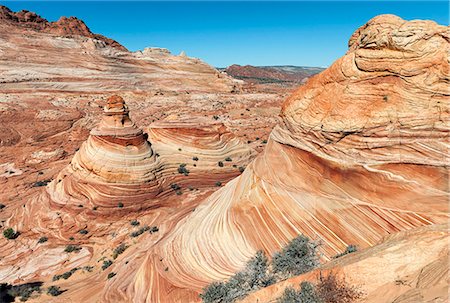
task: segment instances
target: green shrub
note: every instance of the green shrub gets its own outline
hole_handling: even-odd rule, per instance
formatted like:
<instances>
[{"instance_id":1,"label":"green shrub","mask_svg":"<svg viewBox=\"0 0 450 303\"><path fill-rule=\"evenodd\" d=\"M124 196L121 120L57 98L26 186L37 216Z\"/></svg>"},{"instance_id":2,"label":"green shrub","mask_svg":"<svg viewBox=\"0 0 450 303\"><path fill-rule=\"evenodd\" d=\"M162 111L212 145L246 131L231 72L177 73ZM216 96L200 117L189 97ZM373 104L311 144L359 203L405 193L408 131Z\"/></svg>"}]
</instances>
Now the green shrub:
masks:
<instances>
[{"instance_id":1,"label":"green shrub","mask_svg":"<svg viewBox=\"0 0 450 303\"><path fill-rule=\"evenodd\" d=\"M134 219L134 221L133 219L130 223L130 225L135 226L141 225L140 224L140 222L139 221Z\"/></svg>"},{"instance_id":2,"label":"green shrub","mask_svg":"<svg viewBox=\"0 0 450 303\"><path fill-rule=\"evenodd\" d=\"M139 229L140 230L135 231L130 234L130 237L137 237L144 233L145 232L151 229L150 228L149 226L144 226Z\"/></svg>"},{"instance_id":3,"label":"green shrub","mask_svg":"<svg viewBox=\"0 0 450 303\"><path fill-rule=\"evenodd\" d=\"M213 282L205 288L204 289L202 293L201 292L200 297L204 303L223 303L228 302L224 300L228 294L229 290L227 284L222 282Z\"/></svg>"},{"instance_id":4,"label":"green shrub","mask_svg":"<svg viewBox=\"0 0 450 303\"><path fill-rule=\"evenodd\" d=\"M48 241L48 238L44 236L42 237L40 237L38 241L39 245L40 244L44 243Z\"/></svg>"},{"instance_id":5,"label":"green shrub","mask_svg":"<svg viewBox=\"0 0 450 303\"><path fill-rule=\"evenodd\" d=\"M176 191L177 190L181 189L181 188L178 184L174 183L170 185L172 189Z\"/></svg>"},{"instance_id":6,"label":"green shrub","mask_svg":"<svg viewBox=\"0 0 450 303\"><path fill-rule=\"evenodd\" d=\"M0 302L14 302L16 298L20 298L20 301L26 301L32 296L34 292L40 293L41 291L42 282L31 282L33 283L28 283L17 285L12 285L5 283L0 284Z\"/></svg>"},{"instance_id":7,"label":"green shrub","mask_svg":"<svg viewBox=\"0 0 450 303\"><path fill-rule=\"evenodd\" d=\"M180 164L178 168L178 173L182 174L186 176L188 176L190 171L186 168L186 164L184 163L182 164Z\"/></svg>"},{"instance_id":8,"label":"green shrub","mask_svg":"<svg viewBox=\"0 0 450 303\"><path fill-rule=\"evenodd\" d=\"M240 168L239 166L239 170L241 173L244 172L245 168L241 166Z\"/></svg>"},{"instance_id":9,"label":"green shrub","mask_svg":"<svg viewBox=\"0 0 450 303\"><path fill-rule=\"evenodd\" d=\"M1 210L7 206L5 205L0 203L0 210Z\"/></svg>"},{"instance_id":10,"label":"green shrub","mask_svg":"<svg viewBox=\"0 0 450 303\"><path fill-rule=\"evenodd\" d=\"M41 187L46 186L49 182L50 184L51 180L44 180L42 181L38 181L33 184L33 187Z\"/></svg>"},{"instance_id":11,"label":"green shrub","mask_svg":"<svg viewBox=\"0 0 450 303\"><path fill-rule=\"evenodd\" d=\"M107 278L109 279L113 278L116 274L117 273L112 272L108 274Z\"/></svg>"},{"instance_id":12,"label":"green shrub","mask_svg":"<svg viewBox=\"0 0 450 303\"><path fill-rule=\"evenodd\" d=\"M50 286L47 291L47 295L48 294L52 296L58 296L64 292L65 291L61 290L59 286Z\"/></svg>"},{"instance_id":13,"label":"green shrub","mask_svg":"<svg viewBox=\"0 0 450 303\"><path fill-rule=\"evenodd\" d=\"M224 165L222 161L219 161L218 164L219 167L223 167Z\"/></svg>"},{"instance_id":14,"label":"green shrub","mask_svg":"<svg viewBox=\"0 0 450 303\"><path fill-rule=\"evenodd\" d=\"M302 274L313 269L319 265L317 251L318 244L312 241L308 238L302 235L296 238L295 238L289 243L279 252L275 253L273 257L272 262L274 272L280 275L281 277L286 278Z\"/></svg>"},{"instance_id":15,"label":"green shrub","mask_svg":"<svg viewBox=\"0 0 450 303\"><path fill-rule=\"evenodd\" d=\"M263 251L258 251L255 256L247 262L246 266L242 271L237 273L226 282L216 282L211 284L205 288L200 296L204 302L212 303L215 302L233 302L238 299L245 297L250 292L273 284L275 280L273 276L270 272L268 259Z\"/></svg>"},{"instance_id":16,"label":"green shrub","mask_svg":"<svg viewBox=\"0 0 450 303\"><path fill-rule=\"evenodd\" d=\"M219 187L223 184L219 181L218 181L214 184L218 187Z\"/></svg>"},{"instance_id":17,"label":"green shrub","mask_svg":"<svg viewBox=\"0 0 450 303\"><path fill-rule=\"evenodd\" d=\"M125 205L121 202L118 203L118 208L123 208L124 206Z\"/></svg>"},{"instance_id":18,"label":"green shrub","mask_svg":"<svg viewBox=\"0 0 450 303\"><path fill-rule=\"evenodd\" d=\"M150 233L155 233L159 231L159 228L157 226L153 226L152 228L151 226Z\"/></svg>"},{"instance_id":19,"label":"green shrub","mask_svg":"<svg viewBox=\"0 0 450 303\"><path fill-rule=\"evenodd\" d=\"M68 253L75 252L77 252L81 250L81 249L82 248L77 245L67 245L64 251Z\"/></svg>"},{"instance_id":20,"label":"green shrub","mask_svg":"<svg viewBox=\"0 0 450 303\"><path fill-rule=\"evenodd\" d=\"M117 247L114 249L113 254L113 259L115 259L127 249L129 247L124 243L121 244Z\"/></svg>"},{"instance_id":21,"label":"green shrub","mask_svg":"<svg viewBox=\"0 0 450 303\"><path fill-rule=\"evenodd\" d=\"M83 229L78 232L83 235L84 235L88 234L88 230L84 229Z\"/></svg>"},{"instance_id":22,"label":"green shrub","mask_svg":"<svg viewBox=\"0 0 450 303\"><path fill-rule=\"evenodd\" d=\"M194 161L198 161L200 159L196 156L195 156L191 159Z\"/></svg>"},{"instance_id":23,"label":"green shrub","mask_svg":"<svg viewBox=\"0 0 450 303\"><path fill-rule=\"evenodd\" d=\"M312 283L304 281L300 285L300 290L296 290L290 287L286 288L282 296L276 300L277 303L323 303L317 294L314 286Z\"/></svg>"},{"instance_id":24,"label":"green shrub","mask_svg":"<svg viewBox=\"0 0 450 303\"><path fill-rule=\"evenodd\" d=\"M105 270L113 264L113 261L109 260L105 260L104 262L103 260L102 270Z\"/></svg>"},{"instance_id":25,"label":"green shrub","mask_svg":"<svg viewBox=\"0 0 450 303\"><path fill-rule=\"evenodd\" d=\"M226 156L225 161L230 162L232 161L232 158L231 157L227 157Z\"/></svg>"},{"instance_id":26,"label":"green shrub","mask_svg":"<svg viewBox=\"0 0 450 303\"><path fill-rule=\"evenodd\" d=\"M53 276L53 281L57 281L61 279L67 280L68 279L77 271L81 268L78 267L74 268L69 271L62 273L64 274L58 275Z\"/></svg>"},{"instance_id":27,"label":"green shrub","mask_svg":"<svg viewBox=\"0 0 450 303\"><path fill-rule=\"evenodd\" d=\"M10 228L8 228L3 231L3 233L4 237L10 240L15 239L21 234L19 232L15 232L14 229Z\"/></svg>"}]
</instances>

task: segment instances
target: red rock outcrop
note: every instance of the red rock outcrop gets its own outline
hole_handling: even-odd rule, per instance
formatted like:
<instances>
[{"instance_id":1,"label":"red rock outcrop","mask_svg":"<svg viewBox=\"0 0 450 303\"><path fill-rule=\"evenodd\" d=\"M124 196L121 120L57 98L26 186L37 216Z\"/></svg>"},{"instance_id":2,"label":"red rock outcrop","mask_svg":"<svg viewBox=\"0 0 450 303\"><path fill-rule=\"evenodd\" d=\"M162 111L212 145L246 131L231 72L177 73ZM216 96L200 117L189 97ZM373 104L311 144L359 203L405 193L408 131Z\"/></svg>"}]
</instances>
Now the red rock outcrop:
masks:
<instances>
[{"instance_id":1,"label":"red rock outcrop","mask_svg":"<svg viewBox=\"0 0 450 303\"><path fill-rule=\"evenodd\" d=\"M270 255L299 233L322 242L321 249L324 261L344 250L347 245L355 244L362 248L373 246L386 235L427 225L445 223L449 220L448 205L449 194L447 145L449 92L448 88L449 64L447 59L449 47L448 28L429 21L405 21L395 16L385 15L372 19L352 36L348 53L296 91L285 103L282 110L282 123L273 130L267 147L242 175L208 198L193 214L186 218L157 247L155 256L142 265L140 272L153 276L144 282L139 278L139 300L155 302L177 302L183 289L191 300L208 282L224 279L236 272L260 248ZM168 273L163 271L164 266L171 269ZM164 256L163 262L155 261Z\"/></svg>"},{"instance_id":2,"label":"red rock outcrop","mask_svg":"<svg viewBox=\"0 0 450 303\"><path fill-rule=\"evenodd\" d=\"M3 224L23 233L14 242L0 238L0 282L40 281L67 289L57 300L79 302L199 302L198 294L209 282L225 279L241 268L257 249L264 249L269 255L300 233L322 242L323 261L327 261L350 244L356 244L362 251L344 258L341 270L346 275L353 276L373 302L380 302L378 294L383 287L393 287L397 275L418 283L412 292L390 288L387 298L391 301L404 302L409 298L429 298L434 291L444 301L443 285L445 249L448 231L440 225L448 222L448 165L449 97L448 28L428 21L406 21L390 15L375 17L351 36L349 51L329 68L298 89L284 104L279 125L272 131L267 147L246 169L244 173L213 193L215 182L227 182L255 153L232 135L222 124L200 119L204 108L215 108L217 96L197 95L191 99L180 95L182 82L195 90L229 92L231 84L197 61L162 53L155 57L144 54L126 55L90 53L98 60L88 72L80 70L81 57L70 48L60 64L90 77L87 84L62 78L59 86L52 78L38 87L51 91L62 88L78 91L84 88L92 92L107 86L107 91L130 85L129 68L141 67L134 85L143 90L154 83L143 75L159 69L157 85L163 88L171 87L176 94L161 97L151 104L155 115L164 110L161 102L197 102L197 115L166 115L164 120L145 128L148 138L129 118L127 108L120 97L109 99L102 119L67 167L45 188L28 196L20 205L2 210ZM21 64L14 62L17 69L5 68L6 89L32 89L39 81L12 83L11 77L20 71ZM95 267L92 272L80 270L68 281L52 281L52 276L87 265ZM136 218L142 226L159 226L158 232L129 236L139 230L129 223ZM120 61L125 63L112 72L106 68L100 80L90 73L98 66L111 66ZM0 31L0 39L25 44L29 41ZM33 40L53 52L54 37L46 36L43 43L40 39ZM17 144L17 134L11 130L1 138L7 144ZM115 259L113 250L122 243L130 247ZM80 245L78 253L63 253L66 244ZM7 168L20 177L27 173L20 171L8 160ZM0 52L12 54L12 46L0 44ZM56 113L43 110L36 115L46 119ZM59 153L37 153L30 161L46 155L58 157ZM114 259L114 263L103 271L102 260ZM36 301L49 302L52 298L43 293ZM48 66L32 70L51 75ZM36 243L41 235L50 239L44 244ZM378 267L387 269L378 279ZM421 277L419 282L408 276L417 274ZM270 296L270 294L252 297L263 300ZM136 102L135 108L145 110L144 106ZM227 122L226 117L217 117L218 121ZM295 284L305 277L296 277ZM73 39L64 43L79 43Z\"/></svg>"},{"instance_id":3,"label":"red rock outcrop","mask_svg":"<svg viewBox=\"0 0 450 303\"><path fill-rule=\"evenodd\" d=\"M75 17L61 17L58 21L50 22L33 12L24 10L17 12L13 12L8 8L4 6L0 6L0 22L7 23L47 33L49 33L61 36L80 36L92 38L102 41L108 45L122 51L127 51L127 49L115 40L105 37L101 35L92 33L84 22Z\"/></svg>"}]
</instances>

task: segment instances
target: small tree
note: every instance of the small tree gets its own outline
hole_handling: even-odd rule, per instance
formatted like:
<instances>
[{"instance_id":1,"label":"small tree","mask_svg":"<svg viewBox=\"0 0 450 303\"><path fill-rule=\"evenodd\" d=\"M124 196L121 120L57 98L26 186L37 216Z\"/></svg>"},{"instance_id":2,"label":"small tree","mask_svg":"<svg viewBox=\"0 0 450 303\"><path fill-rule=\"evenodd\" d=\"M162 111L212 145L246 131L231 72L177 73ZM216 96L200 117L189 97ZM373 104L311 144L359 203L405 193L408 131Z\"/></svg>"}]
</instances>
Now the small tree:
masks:
<instances>
[{"instance_id":1,"label":"small tree","mask_svg":"<svg viewBox=\"0 0 450 303\"><path fill-rule=\"evenodd\" d=\"M204 288L202 294L200 294L200 297L204 303L223 303L228 302L224 300L227 296L229 290L227 284L222 282L214 282Z\"/></svg>"},{"instance_id":2,"label":"small tree","mask_svg":"<svg viewBox=\"0 0 450 303\"><path fill-rule=\"evenodd\" d=\"M291 287L287 287L281 297L277 299L276 303L323 303L317 294L314 286L312 283L304 281L300 285L300 290L296 290Z\"/></svg>"},{"instance_id":3,"label":"small tree","mask_svg":"<svg viewBox=\"0 0 450 303\"><path fill-rule=\"evenodd\" d=\"M302 235L300 235L289 243L279 252L275 253L272 260L273 268L274 272L285 278L297 275L310 271L319 265L317 253L317 248L318 244L312 241L308 238Z\"/></svg>"},{"instance_id":4,"label":"small tree","mask_svg":"<svg viewBox=\"0 0 450 303\"><path fill-rule=\"evenodd\" d=\"M269 272L269 262L267 257L264 252L261 250L256 253L256 254L247 264L245 271L249 285L250 290L255 290L261 288L269 286L275 282L274 276Z\"/></svg>"}]
</instances>

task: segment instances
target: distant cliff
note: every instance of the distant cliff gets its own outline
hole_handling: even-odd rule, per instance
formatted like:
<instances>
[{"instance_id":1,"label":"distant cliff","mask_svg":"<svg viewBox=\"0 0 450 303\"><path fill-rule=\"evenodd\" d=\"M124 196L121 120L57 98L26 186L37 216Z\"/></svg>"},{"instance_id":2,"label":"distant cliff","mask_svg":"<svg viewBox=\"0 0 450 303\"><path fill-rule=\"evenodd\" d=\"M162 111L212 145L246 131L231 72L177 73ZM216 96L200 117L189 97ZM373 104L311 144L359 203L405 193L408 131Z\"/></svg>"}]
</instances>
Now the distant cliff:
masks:
<instances>
[{"instance_id":1,"label":"distant cliff","mask_svg":"<svg viewBox=\"0 0 450 303\"><path fill-rule=\"evenodd\" d=\"M247 65L243 66L234 64L224 69L221 69L231 76L251 83L257 83L261 84L272 83L288 85L293 85L304 82L308 78L324 70L323 68L315 67L287 66L255 66Z\"/></svg>"}]
</instances>

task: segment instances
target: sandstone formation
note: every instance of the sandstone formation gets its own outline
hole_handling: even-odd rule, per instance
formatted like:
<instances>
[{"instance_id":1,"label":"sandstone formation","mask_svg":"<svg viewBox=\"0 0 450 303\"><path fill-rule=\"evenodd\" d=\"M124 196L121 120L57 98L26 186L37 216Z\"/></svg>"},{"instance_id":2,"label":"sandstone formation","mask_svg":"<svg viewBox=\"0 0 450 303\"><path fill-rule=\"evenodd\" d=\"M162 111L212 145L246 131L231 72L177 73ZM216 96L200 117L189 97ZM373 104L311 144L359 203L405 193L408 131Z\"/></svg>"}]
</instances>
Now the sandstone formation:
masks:
<instances>
[{"instance_id":1,"label":"sandstone formation","mask_svg":"<svg viewBox=\"0 0 450 303\"><path fill-rule=\"evenodd\" d=\"M449 41L448 28L429 21L406 21L386 14L372 19L351 37L348 52L328 69L312 78L289 97L282 108L281 120L272 132L266 146L260 142L275 123L281 94L245 90L245 86L196 59L172 55L164 49L149 49L136 53L117 50L96 39L77 36L66 38L0 19L0 120L0 170L1 200L6 206L0 212L2 230L8 226L21 233L16 240L0 239L0 281L13 284L42 281L46 287L55 285L66 291L56 298L43 293L29 301L34 302L199 302L198 294L207 283L231 277L260 248L270 255L300 233L321 242L322 262L329 261L349 244L356 244L362 251L325 264L321 270L338 272L366 293L368 302L380 302L380 292L385 289L390 302L407 302L413 300L447 300L445 262L448 252L448 170ZM316 278L316 271L253 293L247 300L269 301L277 297L287 285L297 285L302 280ZM17 20L44 22L24 12ZM67 280L54 278L75 270ZM265 146L264 151L257 156L253 148ZM75 245L76 251L66 252L67 245ZM396 285L396 280L406 281L406 285ZM127 248L117 255L117 247ZM378 268L384 268L386 272L380 276ZM109 95L118 91L122 97Z\"/></svg>"},{"instance_id":2,"label":"sandstone formation","mask_svg":"<svg viewBox=\"0 0 450 303\"><path fill-rule=\"evenodd\" d=\"M23 10L19 12L12 12L9 8L0 5L0 22L14 25L35 30L40 32L49 33L61 36L80 36L92 38L101 41L110 46L122 51L127 51L126 48L116 41L98 34L93 34L83 21L78 19L75 17L61 17L57 22L50 22L33 12Z\"/></svg>"},{"instance_id":3,"label":"sandstone formation","mask_svg":"<svg viewBox=\"0 0 450 303\"><path fill-rule=\"evenodd\" d=\"M106 257L107 245L106 239L110 237L111 244L118 245L129 237L130 233L126 227L132 219L139 217L143 226L159 226L161 235L182 217L194 210L200 200L211 193L212 189L220 186L241 173L240 169L249 163L255 152L229 132L223 124L209 120L197 121L178 121L156 124L145 133L130 120L128 108L123 98L117 95L109 98L104 108L103 117L96 127L91 130L90 135L75 154L71 162L39 194L32 196L23 206L11 210L5 224L21 232L20 239L13 242L9 241L0 255L0 282L18 283L25 280L51 277L59 267L68 269ZM83 246L74 258L60 255L64 244L71 243L80 230L85 230L88 236L77 238L77 244ZM43 234L53 242L51 248L43 249L35 241ZM12 176L22 173L8 164ZM111 234L110 229L118 229Z\"/></svg>"},{"instance_id":4,"label":"sandstone formation","mask_svg":"<svg viewBox=\"0 0 450 303\"><path fill-rule=\"evenodd\" d=\"M0 6L0 58L2 59L0 67L0 92L5 93L44 92L95 93L132 91L138 93L162 91L179 91L192 90L219 93L228 93L240 85L239 81L220 73L215 69L198 59L185 56L174 56L167 52L149 48L141 52L131 53L115 41L93 33L89 29L80 19L61 17L57 22L49 22L34 13L25 11L14 13L4 6Z\"/></svg>"},{"instance_id":5,"label":"sandstone formation","mask_svg":"<svg viewBox=\"0 0 450 303\"><path fill-rule=\"evenodd\" d=\"M286 287L292 287L297 288L302 281L316 282L320 274L327 275L331 273L344 280L348 285L365 290L360 302L370 303L389 302L401 303L422 302L444 302L448 301L449 273L448 263L449 257L449 250L448 246L449 232L447 225L434 225L401 232L389 236L376 245L362 252L353 253L330 262L318 270L296 277L287 280L253 293L239 303L251 303L255 302L266 303L272 302L281 295Z\"/></svg>"},{"instance_id":6,"label":"sandstone formation","mask_svg":"<svg viewBox=\"0 0 450 303\"><path fill-rule=\"evenodd\" d=\"M449 46L448 28L429 21L405 21L395 16L385 15L372 19L352 36L348 53L322 73L314 77L290 96L281 109L282 123L273 130L267 148L247 168L243 174L212 195L191 215L185 218L157 248L155 257L148 260L139 271L152 275L152 279L139 280L140 299L155 302L177 302L181 295L173 289L189 289L190 298L210 281L226 279L239 269L259 249L263 249L270 255L299 233L321 242L324 261L344 250L347 245L354 244L362 248L373 246L387 235L424 226L448 222L448 169L447 144L449 114L448 109L449 93L447 80L449 76L448 54ZM165 256L162 266L156 259ZM165 266L171 269L169 273L162 271Z\"/></svg>"}]
</instances>

